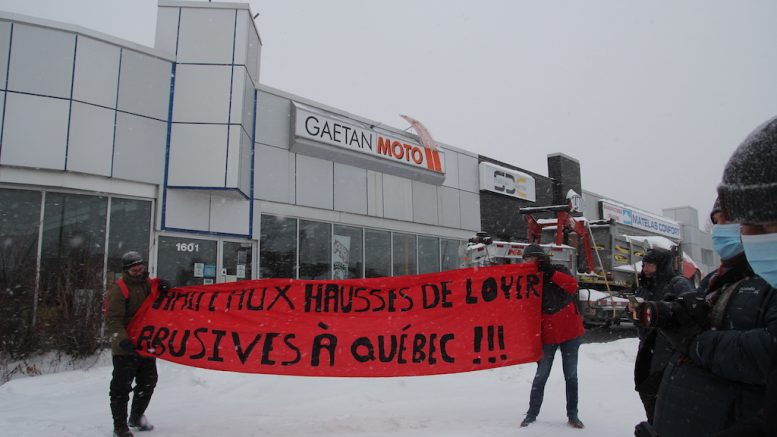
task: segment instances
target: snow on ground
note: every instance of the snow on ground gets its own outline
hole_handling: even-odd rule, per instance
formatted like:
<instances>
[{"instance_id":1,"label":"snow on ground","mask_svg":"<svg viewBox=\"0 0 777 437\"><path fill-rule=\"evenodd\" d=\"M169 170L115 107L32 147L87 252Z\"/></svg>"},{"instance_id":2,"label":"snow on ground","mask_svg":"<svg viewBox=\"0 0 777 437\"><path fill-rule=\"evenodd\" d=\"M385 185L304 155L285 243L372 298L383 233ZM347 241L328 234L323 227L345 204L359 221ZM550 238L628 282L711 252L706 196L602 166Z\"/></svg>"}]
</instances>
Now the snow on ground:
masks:
<instances>
[{"instance_id":1,"label":"snow on ground","mask_svg":"<svg viewBox=\"0 0 777 437\"><path fill-rule=\"evenodd\" d=\"M528 406L529 392L536 365L530 364L462 374L395 378L318 378L244 374L204 370L158 361L160 381L147 415L156 428L150 432L135 433L137 437L228 436L305 437L315 435L323 437L346 436L374 437L395 436L429 437L436 436L604 437L633 435L633 426L643 418L644 413L631 378L638 340L631 338L607 343L586 343L581 346L578 370L580 382L580 417L587 427L583 431L566 426L564 384L559 353L547 385L542 410L537 422L526 428L518 427ZM0 386L0 433L6 436L29 437L110 436L112 431L108 400L108 389L112 366L99 365L90 369L16 379Z\"/></svg>"}]
</instances>

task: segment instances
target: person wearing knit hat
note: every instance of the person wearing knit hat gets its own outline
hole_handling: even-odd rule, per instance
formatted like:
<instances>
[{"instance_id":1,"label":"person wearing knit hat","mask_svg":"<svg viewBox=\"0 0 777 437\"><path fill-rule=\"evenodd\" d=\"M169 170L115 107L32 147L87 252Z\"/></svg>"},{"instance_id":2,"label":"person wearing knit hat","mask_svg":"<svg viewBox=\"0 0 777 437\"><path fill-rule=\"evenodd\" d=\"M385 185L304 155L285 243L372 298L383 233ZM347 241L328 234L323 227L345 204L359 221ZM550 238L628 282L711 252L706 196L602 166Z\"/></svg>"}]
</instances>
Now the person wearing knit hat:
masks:
<instances>
[{"instance_id":1,"label":"person wearing knit hat","mask_svg":"<svg viewBox=\"0 0 777 437\"><path fill-rule=\"evenodd\" d=\"M777 286L777 164L777 116L756 128L735 151L726 165L721 183L717 188L722 208L729 220L741 224L742 243L749 262L755 273L762 277L774 287Z\"/></svg>"},{"instance_id":2,"label":"person wearing knit hat","mask_svg":"<svg viewBox=\"0 0 777 437\"><path fill-rule=\"evenodd\" d=\"M777 116L757 127L734 152L726 164L721 182L718 187L718 194L721 200L721 208L729 220L740 224L742 242L747 259L753 271L773 287L777 286L777 164ZM764 318L771 341L762 345L771 355L771 359L758 359L762 371L758 375L760 391L763 395L762 410L756 415L741 420L731 428L716 435L721 437L748 436L777 436L777 317L765 313ZM777 291L772 287L767 294L774 298Z\"/></svg>"},{"instance_id":3,"label":"person wearing knit hat","mask_svg":"<svg viewBox=\"0 0 777 437\"><path fill-rule=\"evenodd\" d=\"M765 364L769 362L769 345L771 338L767 328L771 320L777 319L777 297L768 283L754 274L745 256L738 223L729 223L717 200L711 211L713 248L720 255L721 265L704 278L698 291L708 306L707 325L690 325L685 333L678 328L663 328L662 333L685 339L673 345L675 352L670 365L666 368L660 388L655 410L654 428L658 435L691 437L714 435L740 421L754 417L763 398L763 388L766 369Z\"/></svg>"}]
</instances>

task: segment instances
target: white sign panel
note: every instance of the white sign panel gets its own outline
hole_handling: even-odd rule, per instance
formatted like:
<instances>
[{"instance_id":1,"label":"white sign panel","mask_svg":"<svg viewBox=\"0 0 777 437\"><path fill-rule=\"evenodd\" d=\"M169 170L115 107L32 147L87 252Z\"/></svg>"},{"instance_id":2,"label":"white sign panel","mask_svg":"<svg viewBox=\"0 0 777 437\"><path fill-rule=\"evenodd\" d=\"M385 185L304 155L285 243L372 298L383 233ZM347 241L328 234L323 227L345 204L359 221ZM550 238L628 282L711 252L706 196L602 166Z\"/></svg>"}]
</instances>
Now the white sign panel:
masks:
<instances>
[{"instance_id":1,"label":"white sign panel","mask_svg":"<svg viewBox=\"0 0 777 437\"><path fill-rule=\"evenodd\" d=\"M531 201L536 201L535 182L533 177L520 171L509 169L487 162L481 162L479 165L480 185L480 189Z\"/></svg>"},{"instance_id":2,"label":"white sign panel","mask_svg":"<svg viewBox=\"0 0 777 437\"><path fill-rule=\"evenodd\" d=\"M652 232L672 238L677 240L681 239L681 228L678 223L638 210L627 207L614 203L602 200L600 202L602 209L602 219L607 220L612 219L619 223Z\"/></svg>"},{"instance_id":3,"label":"white sign panel","mask_svg":"<svg viewBox=\"0 0 777 437\"><path fill-rule=\"evenodd\" d=\"M437 149L433 149L402 139L372 130L363 128L332 117L328 117L317 112L310 111L299 105L294 103L294 134L295 138L324 144L371 156L382 160L386 160L396 164L403 164L441 174L445 174L444 163L441 153Z\"/></svg>"}]
</instances>

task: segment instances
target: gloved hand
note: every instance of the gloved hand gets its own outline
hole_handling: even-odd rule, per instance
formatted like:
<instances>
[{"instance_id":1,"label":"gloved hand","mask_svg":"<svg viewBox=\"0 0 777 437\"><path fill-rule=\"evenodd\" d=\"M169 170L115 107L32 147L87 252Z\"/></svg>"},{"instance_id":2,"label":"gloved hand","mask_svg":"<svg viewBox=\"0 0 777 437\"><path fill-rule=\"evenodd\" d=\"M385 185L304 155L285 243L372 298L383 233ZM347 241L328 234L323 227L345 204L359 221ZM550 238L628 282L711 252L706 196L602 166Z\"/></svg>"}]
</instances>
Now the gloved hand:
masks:
<instances>
[{"instance_id":1,"label":"gloved hand","mask_svg":"<svg viewBox=\"0 0 777 437\"><path fill-rule=\"evenodd\" d=\"M673 316L675 320L675 324L671 327L667 327L659 328L659 332L666 338L675 350L685 355L688 355L689 347L693 339L705 329L700 325L706 317L708 311L708 307L703 300L699 301L694 295L684 295L677 298L673 307Z\"/></svg>"},{"instance_id":2,"label":"gloved hand","mask_svg":"<svg viewBox=\"0 0 777 437\"><path fill-rule=\"evenodd\" d=\"M168 280L162 279L160 279L158 285L158 290L162 293L166 293L170 290L171 286L171 284Z\"/></svg>"},{"instance_id":3,"label":"gloved hand","mask_svg":"<svg viewBox=\"0 0 777 437\"><path fill-rule=\"evenodd\" d=\"M129 339L124 339L119 343L119 347L124 351L131 355L137 355L136 349L132 343Z\"/></svg>"},{"instance_id":4,"label":"gloved hand","mask_svg":"<svg viewBox=\"0 0 777 437\"><path fill-rule=\"evenodd\" d=\"M658 437L658 434L648 422L640 422L635 428L635 434L634 432L635 437Z\"/></svg>"},{"instance_id":5,"label":"gloved hand","mask_svg":"<svg viewBox=\"0 0 777 437\"><path fill-rule=\"evenodd\" d=\"M554 267L550 263L546 262L542 262L537 265L538 270L543 276L543 283L546 283L550 281L550 279L555 271Z\"/></svg>"}]
</instances>

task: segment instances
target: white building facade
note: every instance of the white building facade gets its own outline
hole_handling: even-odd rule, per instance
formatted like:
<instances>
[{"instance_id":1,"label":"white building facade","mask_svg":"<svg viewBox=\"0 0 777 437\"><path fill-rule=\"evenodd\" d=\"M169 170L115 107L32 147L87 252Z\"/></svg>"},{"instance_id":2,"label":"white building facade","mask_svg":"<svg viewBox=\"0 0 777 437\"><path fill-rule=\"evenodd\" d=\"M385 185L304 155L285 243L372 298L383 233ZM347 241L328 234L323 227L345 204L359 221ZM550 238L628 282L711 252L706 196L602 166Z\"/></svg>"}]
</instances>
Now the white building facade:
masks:
<instances>
[{"instance_id":1,"label":"white building facade","mask_svg":"<svg viewBox=\"0 0 777 437\"><path fill-rule=\"evenodd\" d=\"M154 273L181 285L266 277L327 278L412 274L458 267L458 244L480 228L477 155L443 145L436 151L423 147L416 136L259 84L261 41L247 5L197 2L160 2L154 50L76 27L6 14L0 22L0 103L3 108L0 157L0 181L4 195L24 209L31 229L42 215L44 226L37 247L61 246L59 260L72 248L87 250L93 268L104 262L107 282L118 274L118 257L126 250L138 250L148 258ZM60 229L58 242L49 241L44 232L48 227ZM55 222L53 202L58 202L60 222ZM45 265L45 249L36 263Z\"/></svg>"}]
</instances>

